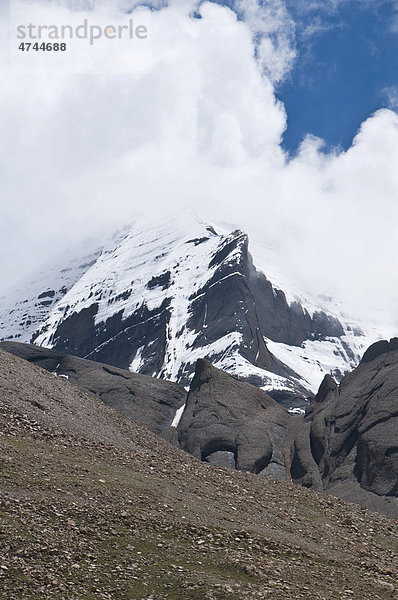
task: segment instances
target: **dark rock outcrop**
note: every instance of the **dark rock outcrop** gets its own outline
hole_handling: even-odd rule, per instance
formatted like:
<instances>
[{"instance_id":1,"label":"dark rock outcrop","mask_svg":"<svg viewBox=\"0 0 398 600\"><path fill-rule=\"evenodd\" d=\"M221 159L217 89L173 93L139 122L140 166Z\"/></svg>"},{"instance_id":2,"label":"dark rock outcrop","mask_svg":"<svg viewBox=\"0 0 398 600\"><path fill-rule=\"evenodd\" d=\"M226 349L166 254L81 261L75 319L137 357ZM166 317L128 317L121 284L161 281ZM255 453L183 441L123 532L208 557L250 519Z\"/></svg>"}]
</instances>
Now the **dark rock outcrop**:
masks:
<instances>
[{"instance_id":1,"label":"dark rock outcrop","mask_svg":"<svg viewBox=\"0 0 398 600\"><path fill-rule=\"evenodd\" d=\"M398 354L397 339L368 349L361 364L338 385L331 376L326 376L304 417L289 415L264 392L215 368L205 360L198 361L188 397L187 405L177 430L180 447L201 459L213 464L241 469L282 479L287 478L300 485L329 493L397 518L398 514Z\"/></svg>"},{"instance_id":2,"label":"dark rock outcrop","mask_svg":"<svg viewBox=\"0 0 398 600\"><path fill-rule=\"evenodd\" d=\"M284 451L290 415L264 392L217 369L205 360L201 359L197 361L195 376L191 384L186 407L178 427L178 437L180 447L200 459L215 464L234 467L238 469L273 476L280 479L286 479Z\"/></svg>"},{"instance_id":3,"label":"dark rock outcrop","mask_svg":"<svg viewBox=\"0 0 398 600\"><path fill-rule=\"evenodd\" d=\"M178 384L133 373L112 366L67 355L61 352L31 345L12 342L1 342L0 348L41 367L55 375L67 377L69 381L81 389L92 393L99 397L104 403L116 409L134 421L145 426L154 433L160 434L170 426L176 411L184 403L186 394L185 389Z\"/></svg>"},{"instance_id":4,"label":"dark rock outcrop","mask_svg":"<svg viewBox=\"0 0 398 600\"><path fill-rule=\"evenodd\" d=\"M373 344L367 349L362 358L361 362L362 364L370 362L382 355L386 353L391 352L394 350L398 350L398 338L392 338L390 341L384 340L379 341Z\"/></svg>"},{"instance_id":5,"label":"dark rock outcrop","mask_svg":"<svg viewBox=\"0 0 398 600\"><path fill-rule=\"evenodd\" d=\"M303 425L308 428L312 456L318 466L322 481L323 489L347 499L364 503L369 507L389 511L389 505L398 508L398 338L389 341L378 342L367 350L359 366L344 378L339 387L330 376L325 378L317 395L308 408Z\"/></svg>"}]
</instances>

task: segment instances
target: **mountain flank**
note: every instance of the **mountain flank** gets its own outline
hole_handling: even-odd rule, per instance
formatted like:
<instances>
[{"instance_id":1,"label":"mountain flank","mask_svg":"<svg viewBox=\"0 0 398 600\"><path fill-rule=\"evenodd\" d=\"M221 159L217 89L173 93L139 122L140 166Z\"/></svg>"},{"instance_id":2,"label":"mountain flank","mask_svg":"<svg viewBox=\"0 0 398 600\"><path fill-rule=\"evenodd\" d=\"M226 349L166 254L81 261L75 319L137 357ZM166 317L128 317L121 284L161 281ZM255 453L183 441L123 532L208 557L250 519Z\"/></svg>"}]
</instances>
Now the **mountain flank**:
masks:
<instances>
[{"instance_id":1,"label":"mountain flank","mask_svg":"<svg viewBox=\"0 0 398 600\"><path fill-rule=\"evenodd\" d=\"M398 529L395 521L331 497L293 485L241 471L212 467L174 447L67 381L0 350L0 414L1 478L0 598L10 600L25 598L123 600L127 598L187 600L276 600L395 599L398 586Z\"/></svg>"}]
</instances>

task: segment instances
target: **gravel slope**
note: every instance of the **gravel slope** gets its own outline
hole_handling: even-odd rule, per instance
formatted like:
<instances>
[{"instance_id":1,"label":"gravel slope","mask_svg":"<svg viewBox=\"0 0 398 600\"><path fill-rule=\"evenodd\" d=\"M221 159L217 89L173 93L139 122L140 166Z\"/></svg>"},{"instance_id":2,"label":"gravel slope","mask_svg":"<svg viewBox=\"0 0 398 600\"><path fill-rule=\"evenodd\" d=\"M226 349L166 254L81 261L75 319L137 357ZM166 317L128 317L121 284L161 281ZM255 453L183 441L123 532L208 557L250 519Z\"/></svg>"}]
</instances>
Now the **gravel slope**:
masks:
<instances>
[{"instance_id":1,"label":"gravel slope","mask_svg":"<svg viewBox=\"0 0 398 600\"><path fill-rule=\"evenodd\" d=\"M354 598L359 600L398 599L398 523L340 500L288 484L245 473L211 467L178 450L69 383L0 350L0 498L1 502L0 569L0 598L9 600L32 599L135 599L156 600L215 599L330 600Z\"/></svg>"}]
</instances>

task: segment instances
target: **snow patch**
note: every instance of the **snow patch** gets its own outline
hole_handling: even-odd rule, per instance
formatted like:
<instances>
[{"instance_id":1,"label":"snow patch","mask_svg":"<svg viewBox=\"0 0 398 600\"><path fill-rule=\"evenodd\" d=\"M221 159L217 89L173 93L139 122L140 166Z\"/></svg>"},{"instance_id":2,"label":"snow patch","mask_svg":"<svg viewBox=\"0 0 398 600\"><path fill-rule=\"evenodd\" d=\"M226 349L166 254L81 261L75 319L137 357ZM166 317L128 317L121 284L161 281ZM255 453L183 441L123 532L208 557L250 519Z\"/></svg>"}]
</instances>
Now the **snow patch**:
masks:
<instances>
[{"instance_id":1,"label":"snow patch","mask_svg":"<svg viewBox=\"0 0 398 600\"><path fill-rule=\"evenodd\" d=\"M288 411L290 414L297 415L304 415L305 413L305 409L301 408L289 408Z\"/></svg>"},{"instance_id":2,"label":"snow patch","mask_svg":"<svg viewBox=\"0 0 398 600\"><path fill-rule=\"evenodd\" d=\"M184 404L179 408L177 409L175 415L171 424L171 427L176 428L178 425L181 419L181 418L186 406L186 404Z\"/></svg>"},{"instance_id":3,"label":"snow patch","mask_svg":"<svg viewBox=\"0 0 398 600\"><path fill-rule=\"evenodd\" d=\"M144 345L137 349L136 354L129 366L129 371L136 373L138 373L143 361L142 360L142 353L145 347L145 345Z\"/></svg>"}]
</instances>

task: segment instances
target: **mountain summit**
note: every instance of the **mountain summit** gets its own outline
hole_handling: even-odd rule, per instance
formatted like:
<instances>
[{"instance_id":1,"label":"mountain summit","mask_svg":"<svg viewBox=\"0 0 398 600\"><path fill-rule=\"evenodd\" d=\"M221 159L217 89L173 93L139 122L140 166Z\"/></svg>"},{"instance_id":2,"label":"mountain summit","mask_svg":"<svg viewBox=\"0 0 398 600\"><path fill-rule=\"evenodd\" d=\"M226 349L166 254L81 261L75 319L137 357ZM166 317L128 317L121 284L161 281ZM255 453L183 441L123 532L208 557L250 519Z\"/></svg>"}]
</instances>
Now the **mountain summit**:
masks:
<instances>
[{"instance_id":1,"label":"mountain summit","mask_svg":"<svg viewBox=\"0 0 398 600\"><path fill-rule=\"evenodd\" d=\"M196 360L204 357L219 368L262 388L287 408L304 407L307 398L315 393L324 375L330 373L339 378L358 363L360 354L367 342L360 333L324 310L308 310L298 300L288 301L284 291L276 287L252 262L247 234L239 230L227 231L200 219L189 211L181 215L150 224L139 222L108 245L81 262L54 270L28 293L20 294L10 311L5 310L0 320L0 339L31 342L71 354L159 378L169 379L187 385L193 376Z\"/></svg>"}]
</instances>

